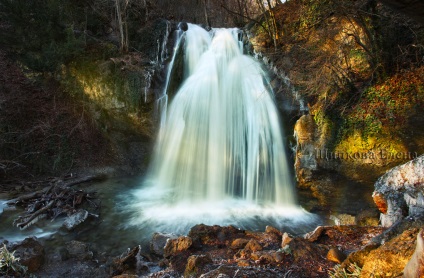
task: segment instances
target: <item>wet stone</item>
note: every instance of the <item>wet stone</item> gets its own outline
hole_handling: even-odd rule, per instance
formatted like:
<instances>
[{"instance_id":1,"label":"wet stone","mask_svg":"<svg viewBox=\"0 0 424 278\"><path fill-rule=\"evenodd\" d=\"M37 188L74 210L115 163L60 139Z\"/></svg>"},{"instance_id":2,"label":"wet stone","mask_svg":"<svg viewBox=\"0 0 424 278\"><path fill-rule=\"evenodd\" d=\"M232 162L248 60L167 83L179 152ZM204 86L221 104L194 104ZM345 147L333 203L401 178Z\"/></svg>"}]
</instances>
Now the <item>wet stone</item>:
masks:
<instances>
[{"instance_id":1,"label":"wet stone","mask_svg":"<svg viewBox=\"0 0 424 278\"><path fill-rule=\"evenodd\" d=\"M242 249L246 246L249 241L250 240L242 238L238 238L236 239L231 243L231 247L229 248L234 249Z\"/></svg>"},{"instance_id":2,"label":"wet stone","mask_svg":"<svg viewBox=\"0 0 424 278\"><path fill-rule=\"evenodd\" d=\"M165 246L164 251L164 257L169 257L177 254L188 249L192 246L192 240L190 237L186 236L182 236L175 239L168 239Z\"/></svg>"},{"instance_id":3,"label":"wet stone","mask_svg":"<svg viewBox=\"0 0 424 278\"><path fill-rule=\"evenodd\" d=\"M89 250L89 249L88 245L82 242L78 241L70 241L65 244L66 248L66 252L65 252L61 255L65 256L61 259L71 258L75 258L79 260L89 260L93 258L93 252Z\"/></svg>"},{"instance_id":4,"label":"wet stone","mask_svg":"<svg viewBox=\"0 0 424 278\"><path fill-rule=\"evenodd\" d=\"M268 233L276 234L280 236L282 235L282 232L276 228L272 226L266 226L265 232Z\"/></svg>"},{"instance_id":5,"label":"wet stone","mask_svg":"<svg viewBox=\"0 0 424 278\"><path fill-rule=\"evenodd\" d=\"M29 272L34 272L38 270L43 264L45 259L45 253L43 245L34 237L30 237L32 238L27 238L21 242L15 243L11 246L10 250L15 252L14 256L20 258L19 263L27 267Z\"/></svg>"},{"instance_id":6,"label":"wet stone","mask_svg":"<svg viewBox=\"0 0 424 278\"><path fill-rule=\"evenodd\" d=\"M253 239L251 239L246 245L244 249L244 251L253 251L251 252L261 251L263 249L261 245L260 246L259 242Z\"/></svg>"},{"instance_id":7,"label":"wet stone","mask_svg":"<svg viewBox=\"0 0 424 278\"><path fill-rule=\"evenodd\" d=\"M200 273L201 274L203 269L205 265L213 263L212 259L207 255L193 255L188 258L187 263L184 274L184 277L198 277Z\"/></svg>"},{"instance_id":8,"label":"wet stone","mask_svg":"<svg viewBox=\"0 0 424 278\"><path fill-rule=\"evenodd\" d=\"M88 211L81 209L75 213L68 217L66 219L63 224L63 227L70 231L74 229L81 224L87 219L89 214Z\"/></svg>"},{"instance_id":9,"label":"wet stone","mask_svg":"<svg viewBox=\"0 0 424 278\"><path fill-rule=\"evenodd\" d=\"M291 242L292 238L293 237L290 237L288 233L284 233L282 237L282 242L281 247L283 248Z\"/></svg>"},{"instance_id":10,"label":"wet stone","mask_svg":"<svg viewBox=\"0 0 424 278\"><path fill-rule=\"evenodd\" d=\"M339 264L343 262L346 258L346 256L343 252L336 248L331 248L328 252L326 257L327 257L328 260Z\"/></svg>"},{"instance_id":11,"label":"wet stone","mask_svg":"<svg viewBox=\"0 0 424 278\"><path fill-rule=\"evenodd\" d=\"M150 249L152 253L159 256L163 256L164 254L164 249L166 245L168 239L176 239L177 237L176 235L170 234L158 233L154 233L150 243Z\"/></svg>"}]
</instances>

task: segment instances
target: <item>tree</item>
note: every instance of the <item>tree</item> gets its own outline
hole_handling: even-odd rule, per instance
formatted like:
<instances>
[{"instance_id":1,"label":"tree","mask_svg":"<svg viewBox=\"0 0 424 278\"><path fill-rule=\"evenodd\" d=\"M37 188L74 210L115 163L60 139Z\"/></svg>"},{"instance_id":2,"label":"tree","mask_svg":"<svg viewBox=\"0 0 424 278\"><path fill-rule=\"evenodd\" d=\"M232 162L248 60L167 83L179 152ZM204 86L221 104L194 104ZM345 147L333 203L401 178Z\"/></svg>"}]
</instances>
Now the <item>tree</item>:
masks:
<instances>
[{"instance_id":1,"label":"tree","mask_svg":"<svg viewBox=\"0 0 424 278\"><path fill-rule=\"evenodd\" d=\"M114 0L115 4L116 13L119 30L120 38L120 50L123 52L128 52L129 43L128 36L127 12L127 8L129 4L129 0Z\"/></svg>"}]
</instances>

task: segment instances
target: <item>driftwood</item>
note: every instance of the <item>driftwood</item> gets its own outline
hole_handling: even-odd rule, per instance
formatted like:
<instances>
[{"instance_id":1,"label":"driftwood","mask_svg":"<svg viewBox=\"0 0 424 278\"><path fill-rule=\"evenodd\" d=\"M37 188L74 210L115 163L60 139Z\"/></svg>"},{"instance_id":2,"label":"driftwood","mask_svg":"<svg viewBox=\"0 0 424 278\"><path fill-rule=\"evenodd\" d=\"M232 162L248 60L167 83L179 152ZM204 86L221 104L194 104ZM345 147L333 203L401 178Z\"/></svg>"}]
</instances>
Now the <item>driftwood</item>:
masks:
<instances>
[{"instance_id":1,"label":"driftwood","mask_svg":"<svg viewBox=\"0 0 424 278\"><path fill-rule=\"evenodd\" d=\"M88 176L77 178L55 179L47 181L44 188L38 191L23 195L7 202L8 205L13 205L25 207L25 213L17 218L14 222L18 228L24 229L37 222L39 219L46 218L53 220L59 216L64 214L71 215L76 212L79 207L85 204L98 209L99 205L95 200L95 192L89 193L82 190L74 189L73 186L87 182L97 181L105 179L105 176L95 175L97 176Z\"/></svg>"}]
</instances>

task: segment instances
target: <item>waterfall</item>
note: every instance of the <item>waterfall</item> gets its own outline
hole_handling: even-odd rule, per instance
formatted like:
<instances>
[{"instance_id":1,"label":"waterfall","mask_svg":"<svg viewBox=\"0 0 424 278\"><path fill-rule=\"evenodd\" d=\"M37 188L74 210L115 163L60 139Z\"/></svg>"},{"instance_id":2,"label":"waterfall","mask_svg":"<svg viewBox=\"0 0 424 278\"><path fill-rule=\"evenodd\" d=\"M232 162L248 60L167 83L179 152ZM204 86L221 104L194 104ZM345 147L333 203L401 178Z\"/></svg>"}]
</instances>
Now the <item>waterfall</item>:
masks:
<instances>
[{"instance_id":1,"label":"waterfall","mask_svg":"<svg viewBox=\"0 0 424 278\"><path fill-rule=\"evenodd\" d=\"M256 225L296 226L299 222L310 223L314 217L297 206L290 172L288 167L279 116L263 70L256 60L243 54L240 31L236 29L213 29L209 32L198 26L189 23L187 32L181 32L175 44L173 58L168 69L167 82L170 82L172 72L178 70L184 73L184 80L178 91L173 97L164 113L149 173L141 189L135 190L134 195L137 200L132 205L135 214L130 224L154 227L161 231L185 232L193 225L200 223L227 225L231 224L240 227L252 227ZM176 53L179 48L184 52L184 68L172 69ZM168 100L167 83L160 99Z\"/></svg>"},{"instance_id":2,"label":"waterfall","mask_svg":"<svg viewBox=\"0 0 424 278\"><path fill-rule=\"evenodd\" d=\"M237 198L260 204L274 204L291 206L295 204L294 197L277 110L274 104L271 93L264 84L265 74L255 60L243 54L236 29L214 29L210 33L198 26L190 24L185 34L184 71L186 79L170 105L165 122L161 128L150 175L153 183L172 192L169 202L211 202L231 198Z\"/></svg>"}]
</instances>

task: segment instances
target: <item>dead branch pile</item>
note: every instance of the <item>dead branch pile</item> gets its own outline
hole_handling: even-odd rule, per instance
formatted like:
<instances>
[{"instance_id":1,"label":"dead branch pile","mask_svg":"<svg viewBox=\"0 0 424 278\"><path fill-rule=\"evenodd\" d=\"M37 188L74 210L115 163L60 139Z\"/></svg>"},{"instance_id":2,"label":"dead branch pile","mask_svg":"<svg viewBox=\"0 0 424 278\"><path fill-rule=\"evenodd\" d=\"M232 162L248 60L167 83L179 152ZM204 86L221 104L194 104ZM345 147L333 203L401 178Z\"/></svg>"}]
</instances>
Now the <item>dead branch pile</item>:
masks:
<instances>
[{"instance_id":1,"label":"dead branch pile","mask_svg":"<svg viewBox=\"0 0 424 278\"><path fill-rule=\"evenodd\" d=\"M41 219L46 218L53 221L59 216L67 215L68 216L75 214L82 205L87 205L94 209L98 209L100 205L99 201L95 198L95 192L85 192L84 190L72 188L72 186L86 182L97 181L104 178L103 176L87 176L82 178L62 179L55 179L47 181L46 187L41 190L23 195L7 202L8 205L14 205L23 207L25 210L24 214L15 219L14 224L21 229L25 229L37 222Z\"/></svg>"}]
</instances>

